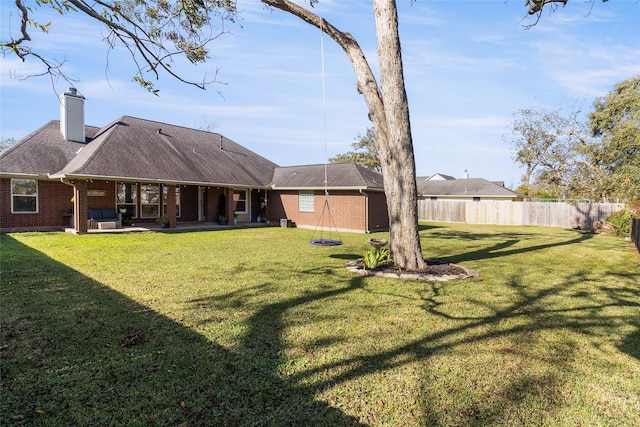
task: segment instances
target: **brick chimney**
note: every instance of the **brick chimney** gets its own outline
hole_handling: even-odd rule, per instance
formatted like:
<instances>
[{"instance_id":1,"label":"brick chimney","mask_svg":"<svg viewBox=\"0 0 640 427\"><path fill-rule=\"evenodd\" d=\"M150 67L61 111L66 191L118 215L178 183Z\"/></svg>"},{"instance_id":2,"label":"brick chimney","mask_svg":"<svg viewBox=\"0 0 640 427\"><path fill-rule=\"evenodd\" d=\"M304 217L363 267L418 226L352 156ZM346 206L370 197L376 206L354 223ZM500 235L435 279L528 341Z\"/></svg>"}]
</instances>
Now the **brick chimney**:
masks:
<instances>
[{"instance_id":1,"label":"brick chimney","mask_svg":"<svg viewBox=\"0 0 640 427\"><path fill-rule=\"evenodd\" d=\"M77 92L77 88L71 87L66 92L60 96L60 130L65 140L84 143L85 139L84 106L85 98Z\"/></svg>"}]
</instances>

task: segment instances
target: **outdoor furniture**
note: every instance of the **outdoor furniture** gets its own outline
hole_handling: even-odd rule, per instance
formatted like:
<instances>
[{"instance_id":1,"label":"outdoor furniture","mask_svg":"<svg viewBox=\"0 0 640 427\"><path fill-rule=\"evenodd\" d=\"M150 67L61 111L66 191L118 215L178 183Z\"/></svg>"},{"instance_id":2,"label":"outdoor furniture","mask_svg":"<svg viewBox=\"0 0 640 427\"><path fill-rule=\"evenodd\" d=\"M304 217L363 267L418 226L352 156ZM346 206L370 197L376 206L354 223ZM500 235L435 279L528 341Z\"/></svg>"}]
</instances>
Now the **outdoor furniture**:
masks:
<instances>
[{"instance_id":1,"label":"outdoor furniture","mask_svg":"<svg viewBox=\"0 0 640 427\"><path fill-rule=\"evenodd\" d=\"M111 221L104 221L102 222L98 222L98 229L102 230L109 229L116 229L117 227L117 222Z\"/></svg>"},{"instance_id":2,"label":"outdoor furniture","mask_svg":"<svg viewBox=\"0 0 640 427\"><path fill-rule=\"evenodd\" d=\"M115 209L109 208L103 209L88 209L88 220L95 220L99 229L117 228L121 226L121 222L119 217ZM102 226L100 225L104 223L114 223L112 224Z\"/></svg>"}]
</instances>

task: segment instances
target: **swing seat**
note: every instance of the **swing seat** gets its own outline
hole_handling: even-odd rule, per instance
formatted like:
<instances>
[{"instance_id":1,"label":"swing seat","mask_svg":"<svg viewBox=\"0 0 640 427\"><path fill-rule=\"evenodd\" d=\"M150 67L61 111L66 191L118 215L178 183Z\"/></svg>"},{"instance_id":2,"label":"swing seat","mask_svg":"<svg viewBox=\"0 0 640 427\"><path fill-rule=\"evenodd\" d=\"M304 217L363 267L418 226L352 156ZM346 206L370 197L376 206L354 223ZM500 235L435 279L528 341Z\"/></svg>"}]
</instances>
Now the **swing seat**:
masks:
<instances>
[{"instance_id":1,"label":"swing seat","mask_svg":"<svg viewBox=\"0 0 640 427\"><path fill-rule=\"evenodd\" d=\"M322 239L313 239L309 241L310 244L318 246L338 246L343 244L344 243L340 240L332 239L324 239L320 238Z\"/></svg>"}]
</instances>

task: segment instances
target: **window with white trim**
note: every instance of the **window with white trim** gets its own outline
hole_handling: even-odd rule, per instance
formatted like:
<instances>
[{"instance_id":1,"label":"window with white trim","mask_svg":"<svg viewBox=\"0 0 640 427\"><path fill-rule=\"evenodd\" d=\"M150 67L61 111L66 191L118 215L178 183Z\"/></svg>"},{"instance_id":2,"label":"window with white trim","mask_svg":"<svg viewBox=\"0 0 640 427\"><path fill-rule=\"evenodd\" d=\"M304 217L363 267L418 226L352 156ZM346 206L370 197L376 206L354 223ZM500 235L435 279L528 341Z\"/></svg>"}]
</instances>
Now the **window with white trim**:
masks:
<instances>
[{"instance_id":1,"label":"window with white trim","mask_svg":"<svg viewBox=\"0 0 640 427\"><path fill-rule=\"evenodd\" d=\"M244 214L248 213L247 194L247 190L233 190L233 200L236 204L234 213L239 214Z\"/></svg>"},{"instance_id":2,"label":"window with white trim","mask_svg":"<svg viewBox=\"0 0 640 427\"><path fill-rule=\"evenodd\" d=\"M38 213L38 181L31 179L11 179L11 213Z\"/></svg>"},{"instance_id":3,"label":"window with white trim","mask_svg":"<svg viewBox=\"0 0 640 427\"><path fill-rule=\"evenodd\" d=\"M299 190L299 211L306 212L314 212L314 191L304 190Z\"/></svg>"},{"instance_id":4,"label":"window with white trim","mask_svg":"<svg viewBox=\"0 0 640 427\"><path fill-rule=\"evenodd\" d=\"M142 184L140 187L140 200L141 218L156 218L160 216L160 188L159 184Z\"/></svg>"},{"instance_id":5,"label":"window with white trim","mask_svg":"<svg viewBox=\"0 0 640 427\"><path fill-rule=\"evenodd\" d=\"M116 185L116 202L118 210L129 218L137 218L137 183L129 183L121 182Z\"/></svg>"}]
</instances>

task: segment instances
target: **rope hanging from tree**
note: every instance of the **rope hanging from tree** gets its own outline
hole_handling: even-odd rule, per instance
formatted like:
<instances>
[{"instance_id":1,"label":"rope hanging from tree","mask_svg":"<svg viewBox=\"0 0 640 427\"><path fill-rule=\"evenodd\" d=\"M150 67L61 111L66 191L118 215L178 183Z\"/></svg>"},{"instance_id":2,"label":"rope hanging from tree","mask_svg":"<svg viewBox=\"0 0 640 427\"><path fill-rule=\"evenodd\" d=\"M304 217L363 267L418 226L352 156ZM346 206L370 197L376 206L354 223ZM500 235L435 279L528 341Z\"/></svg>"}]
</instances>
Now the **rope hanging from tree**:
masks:
<instances>
[{"instance_id":1,"label":"rope hanging from tree","mask_svg":"<svg viewBox=\"0 0 640 427\"><path fill-rule=\"evenodd\" d=\"M327 163L327 141L326 108L325 74L324 51L324 27L322 23L320 27L321 64L323 112L323 127L324 149L325 158L324 167L324 189L325 197L322 212L311 239L308 243L318 246L335 246L343 244L332 217L329 204L328 180ZM324 238L325 220L325 214L328 225L328 238ZM319 239L314 237L319 227L320 233ZM335 229L335 233L338 239L334 239L332 229Z\"/></svg>"}]
</instances>

